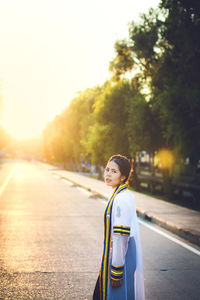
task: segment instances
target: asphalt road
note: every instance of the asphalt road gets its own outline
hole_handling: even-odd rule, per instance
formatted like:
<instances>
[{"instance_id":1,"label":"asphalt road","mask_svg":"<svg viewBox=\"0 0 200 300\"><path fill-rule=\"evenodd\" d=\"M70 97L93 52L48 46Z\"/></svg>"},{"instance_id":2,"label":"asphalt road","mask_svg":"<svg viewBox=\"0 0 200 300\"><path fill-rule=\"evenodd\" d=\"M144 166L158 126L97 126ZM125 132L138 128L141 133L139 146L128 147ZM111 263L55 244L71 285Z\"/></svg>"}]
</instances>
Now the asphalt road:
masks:
<instances>
[{"instance_id":1,"label":"asphalt road","mask_svg":"<svg viewBox=\"0 0 200 300\"><path fill-rule=\"evenodd\" d=\"M93 198L86 192L56 176L51 169L46 169L36 162L12 161L7 161L0 164L0 294L0 299L58 299L77 300L90 299L98 273L101 259L103 232L103 214L106 202ZM195 254L144 226L140 224L144 263L146 300L191 300L199 299L200 289L200 256Z\"/></svg>"}]
</instances>

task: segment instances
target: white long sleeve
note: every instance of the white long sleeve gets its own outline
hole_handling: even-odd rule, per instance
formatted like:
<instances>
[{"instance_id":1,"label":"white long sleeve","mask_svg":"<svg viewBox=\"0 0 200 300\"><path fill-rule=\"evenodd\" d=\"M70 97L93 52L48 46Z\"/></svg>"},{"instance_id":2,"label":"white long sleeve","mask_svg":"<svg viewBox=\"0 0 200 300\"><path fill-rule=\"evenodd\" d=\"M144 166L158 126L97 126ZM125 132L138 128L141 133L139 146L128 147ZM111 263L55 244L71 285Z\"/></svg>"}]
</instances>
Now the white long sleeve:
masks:
<instances>
[{"instance_id":1,"label":"white long sleeve","mask_svg":"<svg viewBox=\"0 0 200 300\"><path fill-rule=\"evenodd\" d=\"M113 238L112 253L112 265L119 267L119 266L123 266L125 262L125 256L127 251L128 245L128 241L129 237L127 236L125 236L113 234Z\"/></svg>"},{"instance_id":2,"label":"white long sleeve","mask_svg":"<svg viewBox=\"0 0 200 300\"><path fill-rule=\"evenodd\" d=\"M124 199L117 195L113 206L112 221L112 244L111 267L111 278L114 280L121 280L123 277L123 271L125 262L125 258L128 246L128 242L130 234L130 213L129 208L126 204L126 200L125 202Z\"/></svg>"},{"instance_id":3,"label":"white long sleeve","mask_svg":"<svg viewBox=\"0 0 200 300\"><path fill-rule=\"evenodd\" d=\"M115 197L112 210L112 241L111 264L111 279L116 281L125 280L125 277L123 277L126 254L129 246L129 239L134 239L136 247L136 252L135 249L132 253L134 261L136 258L136 267L134 276L134 280L135 292L134 299L139 300L145 300L144 285L144 279L142 257L142 253L138 220L137 219L135 203L133 196L131 192L127 190L120 193Z\"/></svg>"}]
</instances>

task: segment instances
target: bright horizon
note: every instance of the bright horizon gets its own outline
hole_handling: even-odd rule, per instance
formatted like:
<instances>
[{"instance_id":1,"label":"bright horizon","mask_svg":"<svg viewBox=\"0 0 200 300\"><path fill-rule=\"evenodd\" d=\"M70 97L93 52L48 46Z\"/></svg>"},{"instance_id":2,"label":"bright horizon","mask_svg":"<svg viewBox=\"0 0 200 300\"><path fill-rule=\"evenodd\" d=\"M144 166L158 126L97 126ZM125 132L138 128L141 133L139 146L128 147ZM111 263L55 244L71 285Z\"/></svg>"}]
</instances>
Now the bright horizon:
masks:
<instances>
[{"instance_id":1,"label":"bright horizon","mask_svg":"<svg viewBox=\"0 0 200 300\"><path fill-rule=\"evenodd\" d=\"M39 135L47 122L53 120L55 116L63 111L80 90L104 83L109 77L109 63L114 56L114 44L116 40L128 37L128 22L139 20L139 14L147 12L150 7L156 7L160 0L145 0L141 1L127 0L122 1L109 0L76 0L72 1L64 0L6 0L0 0L0 46L1 50L0 61L0 92L3 98L3 111L1 123L12 136L19 139Z\"/></svg>"}]
</instances>

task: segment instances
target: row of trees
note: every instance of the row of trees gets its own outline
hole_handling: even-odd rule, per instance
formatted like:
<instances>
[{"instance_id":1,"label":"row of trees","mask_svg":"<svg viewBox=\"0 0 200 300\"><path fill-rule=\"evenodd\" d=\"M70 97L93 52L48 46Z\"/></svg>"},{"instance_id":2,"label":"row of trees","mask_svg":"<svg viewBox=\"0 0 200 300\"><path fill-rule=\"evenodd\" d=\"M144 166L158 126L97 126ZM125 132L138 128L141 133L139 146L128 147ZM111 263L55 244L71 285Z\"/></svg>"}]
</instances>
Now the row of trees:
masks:
<instances>
[{"instance_id":1,"label":"row of trees","mask_svg":"<svg viewBox=\"0 0 200 300\"><path fill-rule=\"evenodd\" d=\"M133 158L136 152L145 149L149 151L154 151L162 146L162 139L159 133L157 117L150 104L140 92L135 81L123 79L115 83L111 82L106 82L103 86L85 90L72 100L67 108L61 115L57 116L53 122L49 123L44 132L44 152L46 157L50 160L75 164L79 165L81 156L86 161L90 160L94 164L98 166L104 165L109 156L115 153L121 153Z\"/></svg>"},{"instance_id":2,"label":"row of trees","mask_svg":"<svg viewBox=\"0 0 200 300\"><path fill-rule=\"evenodd\" d=\"M135 157L136 152L144 150L151 152L157 151L162 148L171 149L176 160L184 160L189 156L191 164L196 165L200 157L200 55L200 4L195 0L162 0L158 8L150 11L141 17L141 21L138 25L133 22L129 25L129 40L116 41L115 46L116 56L110 64L110 69L113 77L102 85L80 92L77 97L72 100L64 112L57 116L53 122L49 123L44 131L44 154L47 159L68 164L79 165L81 158L98 166L104 165L109 156L115 153L121 153L130 157Z\"/></svg>"},{"instance_id":3,"label":"row of trees","mask_svg":"<svg viewBox=\"0 0 200 300\"><path fill-rule=\"evenodd\" d=\"M137 76L138 80L143 87L148 86L151 92L149 100L153 110L159 119L165 146L175 149L179 152L179 156L190 157L193 163L199 158L200 148L200 121L199 117L200 113L200 41L200 4L194 0L189 1L185 0L162 0L158 10L150 10L148 14L143 16L142 23L138 25L132 23L129 28L129 41L118 41L115 46L117 55L111 64L111 69L114 73L117 80L127 72L135 67L139 69Z\"/></svg>"}]
</instances>

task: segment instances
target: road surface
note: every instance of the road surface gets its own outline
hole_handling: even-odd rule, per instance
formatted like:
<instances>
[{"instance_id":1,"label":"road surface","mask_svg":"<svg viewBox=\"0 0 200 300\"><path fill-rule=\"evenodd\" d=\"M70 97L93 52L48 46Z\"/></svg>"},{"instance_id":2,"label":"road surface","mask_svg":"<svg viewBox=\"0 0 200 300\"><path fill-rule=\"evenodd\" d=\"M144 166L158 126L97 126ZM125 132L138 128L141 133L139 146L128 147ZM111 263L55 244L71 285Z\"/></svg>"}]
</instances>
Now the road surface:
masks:
<instances>
[{"instance_id":1,"label":"road surface","mask_svg":"<svg viewBox=\"0 0 200 300\"><path fill-rule=\"evenodd\" d=\"M103 232L103 214L105 207L105 201L91 197L89 193L55 175L52 168L45 168L37 162L13 161L4 161L0 165L0 299L53 299L82 300L91 299L92 293L98 273L101 259ZM146 300L195 300L199 299L200 289L200 256L166 238L142 224L140 225L144 262Z\"/></svg>"}]
</instances>

